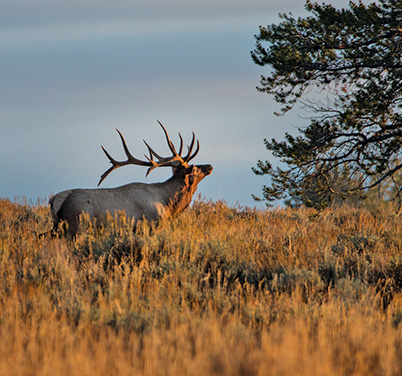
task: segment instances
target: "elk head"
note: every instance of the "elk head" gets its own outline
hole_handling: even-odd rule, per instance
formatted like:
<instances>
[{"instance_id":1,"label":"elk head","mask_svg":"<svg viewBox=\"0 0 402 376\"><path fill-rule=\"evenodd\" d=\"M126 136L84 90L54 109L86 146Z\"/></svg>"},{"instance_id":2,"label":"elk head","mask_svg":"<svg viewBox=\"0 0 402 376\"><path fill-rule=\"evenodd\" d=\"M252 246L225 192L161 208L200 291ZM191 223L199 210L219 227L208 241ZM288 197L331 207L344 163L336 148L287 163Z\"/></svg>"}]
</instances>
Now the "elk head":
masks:
<instances>
[{"instance_id":1,"label":"elk head","mask_svg":"<svg viewBox=\"0 0 402 376\"><path fill-rule=\"evenodd\" d=\"M203 177L210 174L213 169L211 165L189 165L189 162L198 154L200 147L198 138L196 142L197 145L194 153L192 153L195 145L195 135L192 131L192 139L186 155L182 157L183 147L183 138L179 132L180 144L178 153L171 140L165 127L158 121L159 124L164 132L168 146L173 155L169 157L162 157L155 152L144 139L143 141L149 150L149 157L144 155L147 161L136 159L138 158L133 157L128 148L124 138L120 131L116 129L121 139L124 151L127 157L127 161L118 161L111 157L104 147L101 145L102 149L108 158L112 166L102 174L98 186L99 187L106 177L114 170L120 167L128 165L138 165L148 167L146 174L146 178L151 171L158 167L172 167L173 171L173 176L178 176L182 177L189 176L190 183L197 182L201 181ZM154 156L158 160L154 161Z\"/></svg>"}]
</instances>

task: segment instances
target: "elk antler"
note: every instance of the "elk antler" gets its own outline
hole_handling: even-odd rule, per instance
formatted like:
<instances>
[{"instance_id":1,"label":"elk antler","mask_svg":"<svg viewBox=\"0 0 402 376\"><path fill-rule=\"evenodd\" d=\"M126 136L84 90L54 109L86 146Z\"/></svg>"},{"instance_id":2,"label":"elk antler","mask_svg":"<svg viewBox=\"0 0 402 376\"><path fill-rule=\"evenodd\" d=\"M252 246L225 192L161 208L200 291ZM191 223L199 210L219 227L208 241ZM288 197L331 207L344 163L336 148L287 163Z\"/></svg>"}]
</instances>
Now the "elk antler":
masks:
<instances>
[{"instance_id":1,"label":"elk antler","mask_svg":"<svg viewBox=\"0 0 402 376\"><path fill-rule=\"evenodd\" d=\"M179 132L180 144L179 152L176 151L174 145L170 139L167 131L163 125L158 121L164 132L169 148L172 153L172 157L161 157L149 146L145 140L143 140L149 151L149 157L144 155L147 161L140 160L132 156L128 148L123 136L120 131L116 129L120 136L127 159L126 161L118 161L111 157L104 147L101 145L102 149L112 164L112 166L102 174L98 186L102 183L105 178L114 170L119 167L131 164L149 167L147 171L146 176L153 170L158 167L167 167L165 166L176 167L180 166L188 167L188 162L196 156L199 150L199 142L197 138L197 146L195 152L191 154L194 147L195 139L195 135L193 131L192 136L192 140L189 147L187 145L188 151L186 156L182 157L183 141L181 134ZM156 156L157 161L153 160Z\"/></svg>"}]
</instances>

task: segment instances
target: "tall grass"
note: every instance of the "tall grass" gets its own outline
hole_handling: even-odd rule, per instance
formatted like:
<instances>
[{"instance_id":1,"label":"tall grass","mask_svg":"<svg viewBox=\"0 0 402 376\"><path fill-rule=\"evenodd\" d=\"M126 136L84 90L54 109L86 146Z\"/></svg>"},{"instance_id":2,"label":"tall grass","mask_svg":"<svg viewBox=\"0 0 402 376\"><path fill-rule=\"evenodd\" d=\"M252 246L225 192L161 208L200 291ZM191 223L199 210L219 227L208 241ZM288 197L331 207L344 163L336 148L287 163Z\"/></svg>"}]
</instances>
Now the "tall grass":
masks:
<instances>
[{"instance_id":1,"label":"tall grass","mask_svg":"<svg viewBox=\"0 0 402 376\"><path fill-rule=\"evenodd\" d=\"M402 375L402 229L400 216L384 211L369 211L347 207L326 210L318 216L306 209L280 209L258 211L198 200L192 208L178 217L164 220L157 226L144 222L133 233L131 221L122 215L109 218L107 225L97 226L84 218L81 231L74 241L65 237L51 238L37 236L51 227L47 206L19 204L0 199L0 375Z\"/></svg>"}]
</instances>

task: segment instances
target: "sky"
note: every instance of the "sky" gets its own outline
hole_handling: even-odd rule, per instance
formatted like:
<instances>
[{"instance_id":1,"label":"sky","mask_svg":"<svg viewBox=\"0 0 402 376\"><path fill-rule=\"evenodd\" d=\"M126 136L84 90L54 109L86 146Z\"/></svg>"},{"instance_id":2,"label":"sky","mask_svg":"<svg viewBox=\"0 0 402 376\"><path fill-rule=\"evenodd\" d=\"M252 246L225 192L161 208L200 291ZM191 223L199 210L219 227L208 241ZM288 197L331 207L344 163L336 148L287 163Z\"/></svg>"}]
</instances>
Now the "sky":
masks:
<instances>
[{"instance_id":1,"label":"sky","mask_svg":"<svg viewBox=\"0 0 402 376\"><path fill-rule=\"evenodd\" d=\"M125 159L116 128L122 132L133 155L141 159L147 150L142 140L146 140L159 154L168 155L167 145L157 119L165 125L173 142L178 142L178 131L189 144L193 130L200 142L200 150L193 162L197 164L211 164L215 170L198 185L198 195L207 200L224 200L230 205L264 207L252 199L252 194L261 195L262 186L269 183L268 178L254 175L251 169L259 159L265 160L270 158L262 139L281 138L285 132L294 132L305 121L297 109L280 118L273 115L280 107L268 96L256 90L261 75L268 73L268 68L255 65L250 56L259 26L281 22L277 14L292 12L294 16L305 15L304 1L300 0L168 0L36 0L0 0L0 196L19 201L24 198L33 203L46 201L53 194L70 188L96 188L100 176L110 165L101 148L102 144L115 159ZM158 168L145 179L145 167L128 166L116 170L102 183L102 187L114 187L136 181L150 183L167 180L171 175L170 168ZM328 1L336 7L346 7L348 0Z\"/></svg>"}]
</instances>

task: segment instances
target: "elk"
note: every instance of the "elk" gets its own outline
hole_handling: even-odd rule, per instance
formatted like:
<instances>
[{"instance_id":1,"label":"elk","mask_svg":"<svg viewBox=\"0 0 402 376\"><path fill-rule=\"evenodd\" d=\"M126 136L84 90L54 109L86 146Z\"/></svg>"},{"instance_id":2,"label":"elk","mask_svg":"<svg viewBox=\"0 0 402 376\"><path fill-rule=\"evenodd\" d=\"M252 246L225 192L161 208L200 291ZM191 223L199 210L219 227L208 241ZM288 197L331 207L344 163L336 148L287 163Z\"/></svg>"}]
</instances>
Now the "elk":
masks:
<instances>
[{"instance_id":1,"label":"elk","mask_svg":"<svg viewBox=\"0 0 402 376\"><path fill-rule=\"evenodd\" d=\"M67 230L70 235L75 236L78 230L81 213L88 213L91 218L96 218L122 211L129 217L133 218L135 223L143 219L150 221L156 221L161 217L180 213L188 207L200 181L212 172L213 167L209 164L203 165L188 165L199 152L199 142L197 138L195 151L193 152L195 144L195 134L192 132L192 139L185 156L182 155L183 149L183 138L179 132L180 144L178 152L171 141L165 127L158 121L165 135L168 146L172 155L168 157L163 157L158 154L143 140L149 152L149 157L145 155L146 160L141 160L133 157L122 134L117 128L127 160L123 161L117 161L101 146L112 166L101 175L98 187L111 172L120 167L128 165L136 165L148 167L146 174L146 178L153 169L160 167L172 167L173 176L164 182L148 184L136 182L114 188L76 189L67 190L59 193L50 198L49 202L53 221L53 234L62 220L67 224Z\"/></svg>"}]
</instances>

